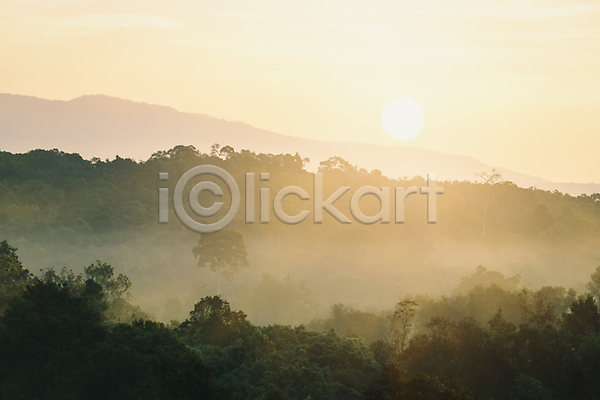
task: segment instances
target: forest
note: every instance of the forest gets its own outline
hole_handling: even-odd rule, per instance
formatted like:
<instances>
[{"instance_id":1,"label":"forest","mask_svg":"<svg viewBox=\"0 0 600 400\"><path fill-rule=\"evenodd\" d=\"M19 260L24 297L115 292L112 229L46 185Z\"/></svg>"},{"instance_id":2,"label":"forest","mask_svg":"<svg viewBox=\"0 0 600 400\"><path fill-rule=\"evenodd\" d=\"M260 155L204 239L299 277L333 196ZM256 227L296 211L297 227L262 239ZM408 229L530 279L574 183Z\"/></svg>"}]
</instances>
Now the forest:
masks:
<instances>
[{"instance_id":1,"label":"forest","mask_svg":"<svg viewBox=\"0 0 600 400\"><path fill-rule=\"evenodd\" d=\"M438 182L445 190L438 200L438 224L427 224L425 198L408 198L405 224L342 225L326 215L323 225L245 224L242 214L223 232L201 236L182 227L172 209L169 224L157 224L158 172L167 172L176 178L195 165L221 165L241 183L246 172L270 172L271 180L260 184L274 192L286 185L312 188L312 175L301 155L258 154L215 145L208 154L186 145L156 153L147 161L84 159L80 155L40 149L23 154L0 153L0 396L4 399L199 399L600 399L600 315L597 304L600 298L600 194L578 196L519 187L511 183ZM320 163L327 194L342 186L427 186L423 177L385 177L378 170L367 171L336 157ZM301 201L290 197L285 205L291 214L301 209ZM379 202L364 199L364 210L377 212ZM177 179L167 182L172 191Z\"/></svg>"},{"instance_id":2,"label":"forest","mask_svg":"<svg viewBox=\"0 0 600 400\"><path fill-rule=\"evenodd\" d=\"M198 300L184 322L173 321L167 325L156 321L128 301L131 280L101 261L84 268L83 274L47 269L35 277L21 264L16 249L4 241L0 243L0 398L6 399L398 399L597 399L600 389L597 377L600 372L600 313L596 304L600 295L600 266L589 279L586 293L579 295L562 287L545 287L539 290L517 289L519 279L480 267L473 275L463 278L452 296L435 300L417 297L399 302L390 315L361 312L337 303L331 307L330 318L294 327L287 325L254 326L242 310L233 310L221 296L208 296ZM489 311L494 313L488 321L479 322Z\"/></svg>"}]
</instances>

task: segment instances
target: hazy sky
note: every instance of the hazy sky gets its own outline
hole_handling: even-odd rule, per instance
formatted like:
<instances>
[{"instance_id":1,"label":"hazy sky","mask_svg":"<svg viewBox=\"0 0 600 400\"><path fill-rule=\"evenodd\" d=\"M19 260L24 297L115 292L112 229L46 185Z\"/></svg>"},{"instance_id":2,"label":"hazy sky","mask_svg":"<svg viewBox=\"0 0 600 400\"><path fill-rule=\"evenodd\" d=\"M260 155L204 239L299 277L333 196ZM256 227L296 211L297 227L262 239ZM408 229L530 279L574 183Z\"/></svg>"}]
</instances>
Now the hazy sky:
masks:
<instances>
[{"instance_id":1,"label":"hazy sky","mask_svg":"<svg viewBox=\"0 0 600 400\"><path fill-rule=\"evenodd\" d=\"M598 156L600 139L600 2L542 0L408 1L164 1L0 1L0 92L67 100L85 94L105 94L248 123L280 133L310 138L389 144L404 144L471 156L491 164L554 180L600 183ZM380 114L387 102L402 95L418 100L425 112L425 127L421 134L408 142L395 142L381 128Z\"/></svg>"}]
</instances>

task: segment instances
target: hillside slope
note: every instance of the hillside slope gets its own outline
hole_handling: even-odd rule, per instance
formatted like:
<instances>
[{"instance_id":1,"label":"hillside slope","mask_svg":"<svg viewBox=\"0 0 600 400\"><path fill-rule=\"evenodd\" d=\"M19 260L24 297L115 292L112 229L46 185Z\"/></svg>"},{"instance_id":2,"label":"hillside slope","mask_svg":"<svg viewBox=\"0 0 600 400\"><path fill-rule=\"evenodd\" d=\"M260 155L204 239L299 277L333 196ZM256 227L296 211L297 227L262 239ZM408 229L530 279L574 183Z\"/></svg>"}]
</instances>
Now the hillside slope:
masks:
<instances>
[{"instance_id":1,"label":"hillside slope","mask_svg":"<svg viewBox=\"0 0 600 400\"><path fill-rule=\"evenodd\" d=\"M430 172L436 172L440 180L473 180L475 172L488 171L493 167L471 157L454 155L408 146L390 146L320 141L291 137L260 129L241 122L227 121L204 115L179 112L173 108L136 102L105 96L84 96L68 101L45 100L33 97L5 94L0 94L0 150L14 152L24 152L38 148L50 149L57 148L69 152L77 152L85 158L97 157L113 159L116 155L145 161L156 150L167 149L179 144L192 145L206 152L213 143L228 144L237 150L248 149L258 152L299 154L312 160L309 168L316 168L320 162L333 156L339 156L358 166L368 169L379 169L387 176L394 178L404 176L425 175ZM557 183L505 169L498 168L506 179L524 188L533 186L545 190L556 190L573 195L599 193L600 184Z\"/></svg>"}]
</instances>

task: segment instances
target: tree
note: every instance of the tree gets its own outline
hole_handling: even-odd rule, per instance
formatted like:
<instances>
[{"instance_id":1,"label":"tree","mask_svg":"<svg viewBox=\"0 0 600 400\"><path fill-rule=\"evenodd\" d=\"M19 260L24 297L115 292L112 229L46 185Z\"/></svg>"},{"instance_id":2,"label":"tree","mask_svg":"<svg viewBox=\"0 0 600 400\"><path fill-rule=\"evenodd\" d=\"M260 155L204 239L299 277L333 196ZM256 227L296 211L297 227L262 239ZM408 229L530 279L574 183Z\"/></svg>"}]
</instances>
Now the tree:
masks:
<instances>
[{"instance_id":1,"label":"tree","mask_svg":"<svg viewBox=\"0 0 600 400\"><path fill-rule=\"evenodd\" d=\"M475 176L483 180L484 185L494 185L502 181L503 179L502 175L495 169L492 169L490 173L484 171L476 173L475 172ZM486 212L488 197L489 193L486 192L484 203L483 222L483 233L482 237L485 237L486 227Z\"/></svg>"},{"instance_id":2,"label":"tree","mask_svg":"<svg viewBox=\"0 0 600 400\"><path fill-rule=\"evenodd\" d=\"M308 325L308 329L321 330L328 330L332 327L339 334L350 337L360 337L364 339L369 343L380 338L383 340L388 332L387 320L385 316L369 312L360 311L346 306L342 303L336 303L331 308L331 317L324 320L315 320Z\"/></svg>"},{"instance_id":3,"label":"tree","mask_svg":"<svg viewBox=\"0 0 600 400\"><path fill-rule=\"evenodd\" d=\"M519 290L520 281L521 279L519 275L515 275L507 278L505 275L497 271L489 270L481 265L477 265L475 273L471 275L462 277L459 283L454 290L453 293L457 295L465 295L478 286L484 288L488 288L494 285L509 292L515 292Z\"/></svg>"},{"instance_id":4,"label":"tree","mask_svg":"<svg viewBox=\"0 0 600 400\"><path fill-rule=\"evenodd\" d=\"M318 171L319 173L323 173L335 171L348 172L357 172L357 167L340 157L336 156L334 157L330 157L328 160L320 162L320 165Z\"/></svg>"},{"instance_id":5,"label":"tree","mask_svg":"<svg viewBox=\"0 0 600 400\"><path fill-rule=\"evenodd\" d=\"M541 382L530 376L525 374L520 374L515 380L513 390L509 394L509 400L542 400L546 397L543 396L543 386Z\"/></svg>"},{"instance_id":6,"label":"tree","mask_svg":"<svg viewBox=\"0 0 600 400\"><path fill-rule=\"evenodd\" d=\"M535 291L524 289L520 292L518 300L521 311L521 317L523 324L528 325L532 324L537 327L541 327L547 324L553 324L556 320L558 316L558 312L547 300L551 288L547 287L543 287L539 291Z\"/></svg>"},{"instance_id":7,"label":"tree","mask_svg":"<svg viewBox=\"0 0 600 400\"><path fill-rule=\"evenodd\" d=\"M407 343L410 334L412 330L412 324L417 312L416 308L418 305L415 301L409 300L405 300L397 304L396 309L392 315L388 316L388 336L394 347L395 354L402 354Z\"/></svg>"},{"instance_id":8,"label":"tree","mask_svg":"<svg viewBox=\"0 0 600 400\"><path fill-rule=\"evenodd\" d=\"M23 295L12 299L6 312L0 319L0 399L163 399L168 400L201 399L212 400L230 398L214 381L211 368L204 363L199 353L188 347L169 329L162 324L148 321L136 321L131 324L114 324L108 328L94 303L94 297L101 293L102 287L89 278L85 283L81 294L77 294L68 287L37 280L25 290Z\"/></svg>"},{"instance_id":9,"label":"tree","mask_svg":"<svg viewBox=\"0 0 600 400\"><path fill-rule=\"evenodd\" d=\"M241 337L249 324L246 319L246 314L241 311L232 311L228 302L224 300L219 296L207 296L200 301L194 306L194 310L190 312L190 318L180 325L180 332L188 336L194 337L202 343L220 346L227 346L235 339Z\"/></svg>"},{"instance_id":10,"label":"tree","mask_svg":"<svg viewBox=\"0 0 600 400\"><path fill-rule=\"evenodd\" d=\"M488 323L490 325L490 329L499 337L505 338L508 337L516 332L517 328L513 323L506 321L503 317L503 312L502 308L499 308L492 318Z\"/></svg>"},{"instance_id":11,"label":"tree","mask_svg":"<svg viewBox=\"0 0 600 400\"><path fill-rule=\"evenodd\" d=\"M114 270L112 266L106 263L99 261L89 266L84 269L84 274L76 274L71 270L64 268L58 273L52 268L42 270L41 280L46 283L53 284L66 290L73 296L81 296L85 290L89 291L91 287L97 287L97 293L94 297L94 303L103 314L107 321L113 323L118 322L129 323L137 319L145 319L148 317L138 306L134 306L126 300L129 295L128 290L131 286L131 282L127 276L120 274L116 277L114 275Z\"/></svg>"},{"instance_id":12,"label":"tree","mask_svg":"<svg viewBox=\"0 0 600 400\"><path fill-rule=\"evenodd\" d=\"M376 361L379 365L385 365L391 361L394 355L393 353L393 349L392 345L383 338L380 338L370 343L369 344L369 348L373 354Z\"/></svg>"},{"instance_id":13,"label":"tree","mask_svg":"<svg viewBox=\"0 0 600 400\"><path fill-rule=\"evenodd\" d=\"M217 295L220 296L220 282L222 273L227 280L231 280L233 275L243 267L247 267L249 264L247 260L247 254L243 239L243 235L236 231L230 230L224 230L214 233L201 235L197 246L192 249L193 253L198 260L198 267L207 267L212 271L217 272Z\"/></svg>"},{"instance_id":14,"label":"tree","mask_svg":"<svg viewBox=\"0 0 600 400\"><path fill-rule=\"evenodd\" d=\"M563 320L567 331L571 332L575 337L579 338L589 333L597 334L600 329L600 316L598 308L594 300L593 296L589 295L585 298L581 298L574 302L572 304L569 311L563 315Z\"/></svg>"},{"instance_id":15,"label":"tree","mask_svg":"<svg viewBox=\"0 0 600 400\"><path fill-rule=\"evenodd\" d=\"M382 372L381 377L367 388L364 393L364 398L370 400L393 400L400 399L423 400L437 399L442 400L468 400L472 399L469 390L461 387L455 382L449 381L442 378L432 377L423 373L418 373L409 379L405 377L406 373L396 363L391 363L384 366Z\"/></svg>"},{"instance_id":16,"label":"tree","mask_svg":"<svg viewBox=\"0 0 600 400\"><path fill-rule=\"evenodd\" d=\"M210 156L213 157L218 157L220 152L221 147L220 144L216 143L214 143L211 147Z\"/></svg>"},{"instance_id":17,"label":"tree","mask_svg":"<svg viewBox=\"0 0 600 400\"><path fill-rule=\"evenodd\" d=\"M476 177L480 178L483 180L484 184L493 185L502 181L503 179L502 175L495 169L492 169L490 173L488 173L484 171L476 173L475 172Z\"/></svg>"},{"instance_id":18,"label":"tree","mask_svg":"<svg viewBox=\"0 0 600 400\"><path fill-rule=\"evenodd\" d=\"M51 283L37 281L24 291L23 295L12 299L5 313L0 319L0 398L37 398L41 399L72 398L82 398L74 394L81 390L82 381L78 378L85 374L91 355L95 347L106 338L107 331L101 314L87 296L74 297L68 289Z\"/></svg>"},{"instance_id":19,"label":"tree","mask_svg":"<svg viewBox=\"0 0 600 400\"><path fill-rule=\"evenodd\" d=\"M9 299L21 292L31 280L31 275L27 269L24 269L22 264L19 260L16 252L17 248L11 247L5 239L4 241L0 242L0 315L2 315L3 311L6 307Z\"/></svg>"},{"instance_id":20,"label":"tree","mask_svg":"<svg viewBox=\"0 0 600 400\"><path fill-rule=\"evenodd\" d=\"M114 270L112 266L106 263L104 263L99 260L84 269L85 275L87 279L91 279L96 283L102 286L104 294L109 302L113 302L127 294L128 289L131 287L131 282L129 278L121 274L114 278Z\"/></svg>"},{"instance_id":21,"label":"tree","mask_svg":"<svg viewBox=\"0 0 600 400\"><path fill-rule=\"evenodd\" d=\"M71 295L78 296L83 292L85 280L82 274L75 275L73 271L65 267L58 273L53 268L41 269L41 276L39 279L48 284L52 284L69 291Z\"/></svg>"},{"instance_id":22,"label":"tree","mask_svg":"<svg viewBox=\"0 0 600 400\"><path fill-rule=\"evenodd\" d=\"M93 370L83 379L87 380L86 393L94 393L96 399L139 399L209 399L213 400L225 398L225 392L215 383L212 368L203 361L199 353L186 346L172 331L160 323L148 321L136 321L131 324L118 324L113 326L106 341L101 344L93 356Z\"/></svg>"},{"instance_id":23,"label":"tree","mask_svg":"<svg viewBox=\"0 0 600 400\"><path fill-rule=\"evenodd\" d=\"M268 336L264 334L261 330L257 328L254 333L248 340L248 345L250 349L250 354L252 358L256 361L266 358L267 356L275 351L275 347L273 343L269 340Z\"/></svg>"},{"instance_id":24,"label":"tree","mask_svg":"<svg viewBox=\"0 0 600 400\"><path fill-rule=\"evenodd\" d=\"M590 278L590 282L588 282L586 287L590 292L596 299L600 299L600 265L591 276Z\"/></svg>"}]
</instances>

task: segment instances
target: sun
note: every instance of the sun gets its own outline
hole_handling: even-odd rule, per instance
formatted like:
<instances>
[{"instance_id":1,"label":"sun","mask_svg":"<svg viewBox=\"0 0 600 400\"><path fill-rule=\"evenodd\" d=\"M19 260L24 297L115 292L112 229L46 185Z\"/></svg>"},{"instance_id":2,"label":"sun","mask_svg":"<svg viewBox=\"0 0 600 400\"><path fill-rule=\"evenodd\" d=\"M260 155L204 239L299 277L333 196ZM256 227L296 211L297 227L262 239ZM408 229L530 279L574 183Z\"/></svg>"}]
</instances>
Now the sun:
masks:
<instances>
[{"instance_id":1,"label":"sun","mask_svg":"<svg viewBox=\"0 0 600 400\"><path fill-rule=\"evenodd\" d=\"M424 125L424 113L418 102L406 97L401 97L393 100L388 103L383 110L381 119L383 127L387 134L393 138L399 140L408 140L413 138L419 134Z\"/></svg>"}]
</instances>

